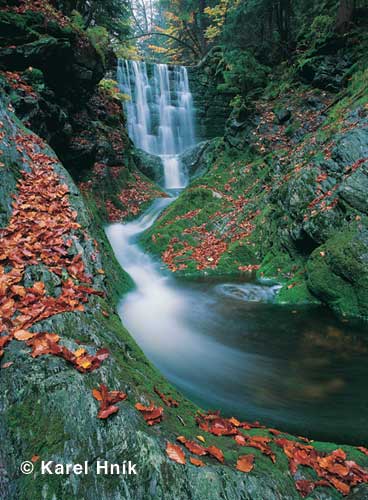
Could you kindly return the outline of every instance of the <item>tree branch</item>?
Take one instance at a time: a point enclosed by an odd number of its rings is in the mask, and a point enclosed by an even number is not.
[[[130,40],[153,36],[164,36],[168,38],[172,39],[184,46],[190,50],[196,55],[194,56],[198,56],[197,52],[192,46],[176,37],[165,33],[155,32],[149,32],[151,33],[147,33],[126,38],[126,40]]]

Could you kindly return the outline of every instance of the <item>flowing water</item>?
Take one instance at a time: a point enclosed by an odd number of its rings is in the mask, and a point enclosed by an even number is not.
[[[187,182],[187,177],[180,167],[180,154],[195,144],[194,115],[193,101],[189,86],[187,68],[180,66],[170,67],[166,64],[151,65],[148,70],[146,63],[142,61],[134,61],[120,60],[118,66],[118,80],[121,91],[129,96],[129,100],[126,101],[125,108],[128,120],[128,130],[130,136],[137,147],[153,155],[160,157],[163,164],[165,177],[165,188],[170,189],[184,188]]]
[[[365,385],[368,378],[366,325],[350,322],[340,322],[324,308],[292,308],[276,306],[272,303],[279,287],[251,282],[232,283],[217,281],[181,282],[162,270],[159,263],[145,253],[138,244],[139,236],[152,225],[161,212],[172,202],[174,198],[160,198],[139,220],[125,224],[114,224],[105,229],[120,264],[132,277],[136,286],[121,302],[118,310],[123,322],[147,356],[167,378],[188,397],[206,409],[221,409],[224,414],[251,420],[257,419],[268,425],[313,438],[356,444],[368,444],[367,424],[368,396]],[[163,65],[155,67],[150,81],[144,63],[120,62],[119,71],[125,73],[124,86],[131,85],[128,117],[131,136],[137,145],[162,155],[170,143],[177,156],[167,155],[174,163],[165,167],[166,187],[182,186],[179,152],[194,140],[185,124],[193,118],[193,110],[177,104],[191,102],[186,73],[182,68],[175,68],[168,77],[168,68]],[[170,140],[164,139],[168,116],[166,106],[171,106],[169,113],[174,126]],[[168,81],[184,90],[169,91]],[[156,113],[157,135],[152,125]],[[173,158],[178,161],[179,174]]]

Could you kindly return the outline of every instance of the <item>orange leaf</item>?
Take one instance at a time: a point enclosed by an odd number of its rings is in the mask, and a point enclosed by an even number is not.
[[[85,358],[78,358],[77,360],[77,364],[81,367],[85,369],[87,369],[91,367],[92,365],[92,363],[90,359],[89,358],[83,359]]]
[[[211,446],[206,449],[209,455],[210,455],[217,459],[219,462],[224,463],[224,456],[222,451],[218,448],[214,446]]]
[[[240,427],[239,426],[241,422],[235,418],[233,417],[232,416],[229,420],[230,423],[236,427]]]
[[[32,292],[33,291],[40,295],[44,295],[45,291],[45,284],[42,282],[38,282],[34,283],[34,284],[32,288]]]
[[[144,406],[144,405],[140,403],[136,403],[135,408],[140,411],[143,412],[149,411],[153,411],[155,407],[154,406],[152,403],[150,406]]]
[[[183,451],[178,445],[168,442],[167,444],[166,451],[167,456],[172,460],[180,464],[184,464],[186,463],[186,459],[185,455]]]
[[[102,395],[100,391],[96,389],[93,389],[92,392],[93,397],[98,401],[102,401]]]
[[[253,469],[254,465],[254,455],[248,454],[250,455],[243,455],[238,458],[236,468],[240,471],[246,473],[250,472]]]
[[[190,457],[190,462],[194,465],[198,467],[202,467],[206,465],[203,461],[194,457]]]
[[[14,338],[19,341],[24,341],[29,340],[35,336],[35,334],[30,332],[26,330],[19,330],[14,333]]]

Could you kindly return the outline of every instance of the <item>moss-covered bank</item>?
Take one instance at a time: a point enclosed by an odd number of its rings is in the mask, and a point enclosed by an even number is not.
[[[346,66],[340,79],[340,94],[328,92],[321,84],[317,89],[300,81],[299,68],[303,60],[297,60],[293,69],[277,75],[278,83],[271,81],[262,98],[250,104],[236,104],[227,125],[225,136],[211,143],[212,154],[206,153],[206,172],[193,180],[189,187],[142,238],[143,247],[162,258],[169,268],[182,277],[219,275],[236,276],[256,270],[258,278],[266,278],[284,285],[277,298],[279,304],[325,303],[340,315],[367,318],[366,291],[368,284],[366,272],[365,239],[368,212],[366,204],[368,190],[367,79],[366,56],[362,49],[367,40],[362,33],[362,46],[346,43],[341,57],[349,56],[350,64]]]

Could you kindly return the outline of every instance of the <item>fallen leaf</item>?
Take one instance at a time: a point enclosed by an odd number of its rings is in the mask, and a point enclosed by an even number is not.
[[[203,461],[194,457],[190,457],[190,462],[194,465],[198,467],[202,467],[206,465]]]
[[[219,462],[224,463],[224,457],[223,453],[220,449],[215,446],[211,446],[205,449],[207,450],[207,451],[209,455],[210,455],[217,459]]]
[[[98,401],[102,401],[102,395],[100,391],[96,389],[93,389],[92,392],[94,398]]]
[[[182,449],[178,445],[168,442],[166,448],[166,453],[169,458],[174,461],[180,464],[181,464],[185,465],[186,461],[185,455]]]
[[[250,454],[248,455],[243,455],[238,458],[236,466],[237,470],[246,473],[250,472],[253,469],[254,465],[254,455]]]
[[[6,364],[5,362],[2,366],[1,364],[1,369],[6,369],[13,365],[15,363],[13,362],[7,362]]]
[[[116,406],[113,405],[104,410],[100,410],[97,415],[99,419],[106,419],[111,415],[117,413],[119,410],[120,409]]]
[[[14,333],[14,338],[19,341],[24,341],[29,340],[35,336],[35,334],[30,332],[26,330],[19,330],[15,332]]]

